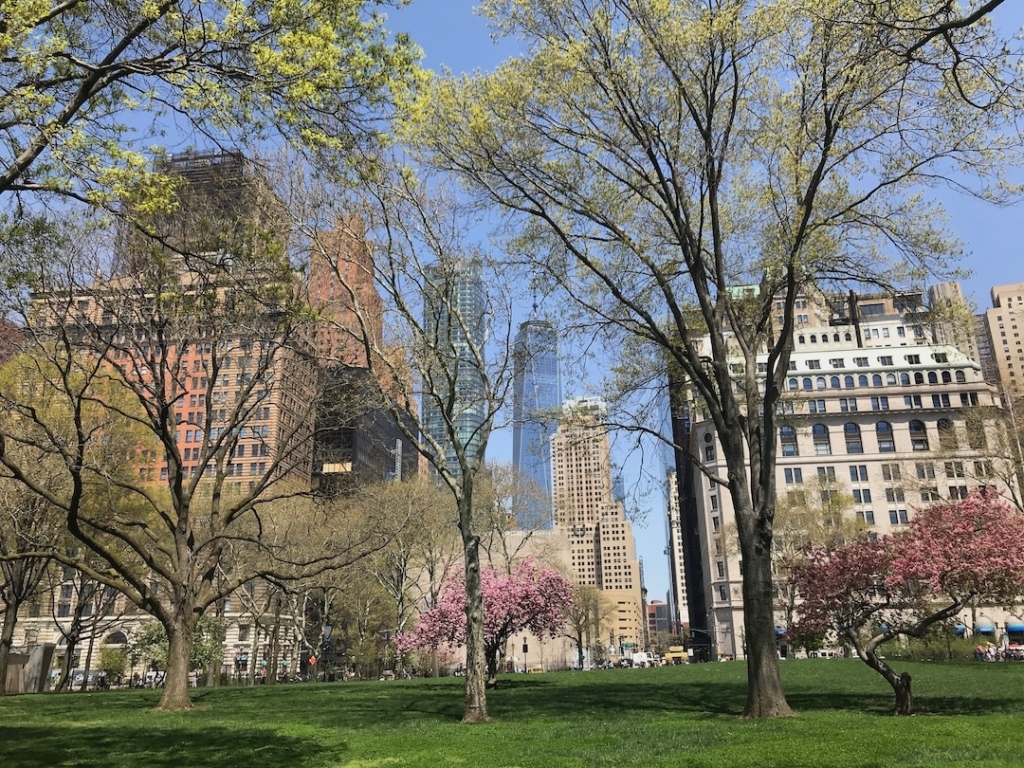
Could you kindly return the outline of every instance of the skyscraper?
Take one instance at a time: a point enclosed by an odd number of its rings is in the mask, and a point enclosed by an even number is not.
[[[550,441],[558,426],[556,411],[561,401],[561,394],[556,333],[551,324],[544,320],[530,319],[521,324],[514,343],[513,442],[513,463],[521,478],[533,482],[541,492],[528,522],[530,528],[550,528],[552,524],[552,489]]]
[[[326,367],[342,366],[368,367],[367,354],[363,334],[367,335],[371,346],[378,349],[382,347],[382,300],[375,286],[373,255],[365,234],[365,224],[356,217],[342,217],[333,231],[321,233],[310,250],[307,283],[310,304],[326,321],[316,325],[316,346],[318,360]]]
[[[643,639],[643,617],[640,567],[637,559],[631,523],[626,517],[622,502],[614,497],[613,465],[611,458],[605,403],[597,398],[581,398],[564,402],[561,422],[551,441],[556,528],[565,531],[570,538],[571,573],[575,584],[596,586],[615,608],[614,617],[600,632],[602,642],[607,638],[609,646],[622,654],[637,650]]]
[[[1024,324],[1024,283],[1013,283],[992,287],[991,292],[992,308],[985,311],[984,317],[988,332],[989,346],[993,354],[991,359],[998,379],[995,383],[999,385],[1006,396],[1018,398],[1024,393],[1024,350],[1018,326]]]
[[[471,261],[436,262],[424,270],[423,323],[426,360],[423,365],[424,388],[422,406],[422,431],[441,446],[448,470],[457,476],[462,473],[455,449],[456,443],[465,448],[468,459],[482,460],[484,446],[482,429],[489,406],[485,384],[486,371],[482,370],[485,321],[484,291],[479,264]]]

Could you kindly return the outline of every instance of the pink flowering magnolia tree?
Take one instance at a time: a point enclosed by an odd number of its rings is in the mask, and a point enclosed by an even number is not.
[[[931,626],[952,619],[972,601],[1005,605],[1024,592],[1024,517],[996,494],[978,490],[962,501],[936,505],[917,514],[906,531],[872,540],[862,539],[844,545],[806,550],[802,561],[789,564],[798,595],[797,620],[790,632],[795,636],[837,636],[854,648],[861,659],[884,678],[894,689],[896,714],[912,714],[914,709],[910,674],[895,672],[879,655],[879,646],[898,637],[919,637]]]
[[[484,647],[489,687],[496,686],[499,657],[509,640],[518,632],[528,631],[539,637],[556,636],[564,623],[565,612],[572,605],[572,585],[564,575],[554,569],[539,567],[531,557],[521,563],[509,574],[489,569],[481,571],[484,619]],[[465,588],[461,580],[446,584],[434,606],[423,612],[413,633],[403,635],[396,639],[396,645],[401,652],[419,648],[435,648],[445,645],[462,645],[466,631]]]

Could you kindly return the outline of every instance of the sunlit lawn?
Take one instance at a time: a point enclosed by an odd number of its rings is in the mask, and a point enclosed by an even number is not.
[[[460,726],[461,679],[319,684],[196,690],[197,711],[177,715],[151,711],[159,692],[135,691],[0,698],[0,768],[39,766],[258,768],[361,766],[520,766],[782,767],[967,766],[974,768],[1024,765],[1024,664],[899,664],[912,672],[921,715],[910,718],[889,717],[890,694],[882,679],[854,660],[785,661],[783,669],[789,700],[799,714],[796,718],[765,722],[739,721],[745,690],[745,668],[739,663],[506,677],[488,699],[494,722],[477,726]]]

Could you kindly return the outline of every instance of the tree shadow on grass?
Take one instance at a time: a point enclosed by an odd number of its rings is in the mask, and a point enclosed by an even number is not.
[[[519,717],[564,717],[582,713],[615,716],[624,711],[634,712],[703,714],[709,717],[738,716],[742,711],[746,698],[746,683],[720,680],[711,682],[688,681],[682,684],[660,681],[603,682],[598,684],[567,687],[529,680],[498,689],[498,694],[488,697],[490,714],[503,719]],[[883,716],[891,714],[893,702],[892,690],[880,679],[876,690],[838,691],[825,686],[821,690],[787,689],[787,700],[797,714],[835,710]],[[955,695],[947,692],[940,694],[918,694],[916,702],[919,715],[965,715],[1012,714],[1021,712],[1020,700],[1007,698],[990,698],[967,694]]]
[[[676,712],[705,713],[712,715],[736,714],[742,708],[746,693],[745,686],[734,683],[695,684],[691,682],[681,685],[660,681],[604,681],[590,685],[560,686],[542,681],[529,680],[507,687],[502,686],[488,698],[490,712],[497,717],[543,716],[564,717],[585,713],[591,715],[599,714],[618,715],[624,711],[662,713]]]
[[[0,727],[0,751],[4,768],[34,768],[51,765],[66,765],[78,768],[133,768],[140,765],[149,768],[253,768],[300,768],[307,765],[322,765],[326,751],[335,751],[340,760],[347,747],[342,741],[326,746],[320,740],[284,735],[273,730],[236,730],[217,726],[209,727],[197,722],[195,728],[89,727],[63,726],[57,722],[50,727]]]

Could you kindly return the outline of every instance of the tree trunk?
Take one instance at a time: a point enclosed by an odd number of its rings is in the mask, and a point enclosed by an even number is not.
[[[256,668],[259,648],[258,638],[259,634],[259,624],[256,622],[254,613],[254,620],[252,630],[252,635],[253,639],[250,646],[249,657],[246,674],[247,685],[251,686],[256,684],[257,671]]]
[[[54,690],[57,692],[64,692],[69,691],[72,683],[71,675],[74,665],[75,650],[77,646],[77,638],[65,636],[67,640],[64,653],[63,661],[61,667],[61,672]]]
[[[770,536],[765,533],[762,526],[757,525],[753,537],[746,547],[741,540],[743,559],[743,585],[745,636],[747,659],[747,697],[742,718],[771,718],[794,715],[784,695],[774,629]]]
[[[17,601],[13,600],[5,607],[3,622],[2,634],[0,634],[0,695],[6,694],[7,677],[14,632],[17,620],[17,614],[20,606]]]
[[[275,609],[273,628],[271,634],[269,655],[266,679],[266,685],[275,685],[280,667],[279,662],[279,653],[280,603],[278,602]]]
[[[82,666],[83,670],[83,680],[79,690],[84,693],[88,688],[89,676],[95,642],[95,622],[87,644],[86,656]]]
[[[584,648],[584,640],[581,632],[576,638],[578,665],[578,670],[583,670],[585,661]]]
[[[168,654],[163,693],[156,709],[167,711],[189,710],[193,708],[189,692],[189,678],[191,653],[194,640],[195,620],[187,615],[174,615],[174,621],[171,627],[166,627],[168,638]]]
[[[858,648],[858,655],[873,669],[881,675],[890,685],[894,692],[894,715],[909,715],[914,714],[914,703],[911,685],[911,675],[906,672],[898,674],[877,655],[874,648],[862,650]]]
[[[479,538],[464,531],[463,536],[466,571],[466,605],[465,609],[467,622],[466,643],[465,697],[463,723],[479,723],[488,721],[486,698],[486,668],[483,630],[484,622],[479,550]],[[464,497],[461,502],[466,504],[469,500]]]
[[[493,689],[497,687],[498,661],[498,649],[486,649],[485,657],[487,673],[486,688]]]

